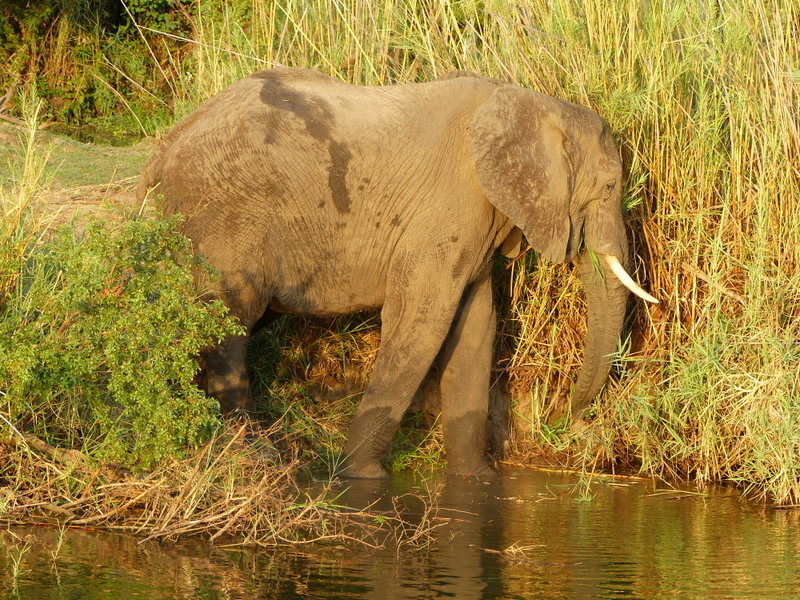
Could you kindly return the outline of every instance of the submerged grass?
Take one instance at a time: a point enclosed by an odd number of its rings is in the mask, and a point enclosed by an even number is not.
[[[185,17],[191,34],[180,40],[152,29],[141,29],[161,67],[143,79],[115,65],[151,105],[156,100],[179,118],[221,88],[252,71],[279,64],[312,68],[353,83],[376,85],[426,80],[456,67],[515,82],[590,107],[603,116],[614,132],[627,172],[625,197],[638,278],[662,303],[652,308],[634,303],[627,338],[622,342],[615,374],[597,403],[591,428],[574,439],[566,427],[548,421],[565,402],[581,358],[585,310],[579,285],[569,266],[541,264],[532,253],[508,266],[497,293],[504,316],[496,353],[508,375],[514,416],[510,449],[518,458],[544,452],[588,468],[634,466],[653,476],[690,478],[701,484],[734,480],[758,497],[780,504],[800,503],[800,409],[798,331],[800,312],[800,139],[796,109],[800,104],[800,43],[795,32],[800,12],[798,4],[751,0],[708,3],[607,0],[508,3],[504,0],[377,2],[327,0],[221,3],[202,0]],[[274,363],[257,365],[256,376],[271,407],[279,397],[296,427],[309,427],[308,440],[330,439],[330,444],[309,443],[309,452],[323,454],[336,445],[351,404],[316,398],[314,392],[286,383],[305,379],[321,360],[297,354],[314,338],[313,327],[297,322],[274,354],[289,359],[284,373],[275,373]],[[323,360],[332,374],[328,388],[362,380],[377,341],[374,331],[347,338],[347,325],[327,338],[323,345],[345,350]],[[120,107],[137,113],[136,91]]]

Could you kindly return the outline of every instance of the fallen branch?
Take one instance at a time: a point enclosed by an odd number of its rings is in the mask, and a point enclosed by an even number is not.
[[[28,124],[23,120],[21,120],[6,114],[6,110],[14,93],[14,88],[10,88],[4,95],[0,97],[0,120],[8,122],[16,126],[27,128]],[[53,121],[47,121],[37,127],[41,130],[45,129],[53,124]]]
[[[68,449],[63,449],[51,446],[38,437],[32,434],[21,433],[4,415],[0,414],[0,419],[9,427],[13,434],[10,438],[0,438],[0,444],[10,446],[14,446],[26,449],[33,449],[66,466],[85,470],[88,468],[86,460],[82,453],[76,450]],[[88,469],[93,473],[93,469]]]
[[[23,127],[27,127],[27,125],[24,121],[10,116],[1,111],[0,112],[0,119],[13,124],[17,126]]]
[[[41,508],[57,516],[64,517],[69,521],[73,521],[76,517],[75,513],[69,510],[55,504],[51,503],[46,503],[41,505]]]

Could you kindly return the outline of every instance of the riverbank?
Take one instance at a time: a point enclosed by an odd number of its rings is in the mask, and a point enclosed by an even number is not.
[[[182,40],[142,28],[125,43],[137,53],[105,56],[121,73],[116,110],[146,134],[162,132],[207,97],[243,75],[276,63],[317,69],[347,81],[372,85],[426,80],[457,67],[512,81],[593,108],[609,122],[626,166],[625,204],[636,261],[636,276],[662,303],[653,308],[634,303],[612,378],[597,401],[588,428],[578,433],[551,417],[564,406],[582,354],[585,310],[579,284],[569,266],[543,264],[531,251],[515,263],[497,262],[495,293],[500,315],[492,419],[494,453],[519,463],[548,460],[587,471],[626,468],[657,478],[688,480],[701,487],[714,482],[734,482],[755,499],[782,505],[800,504],[800,447],[796,433],[800,419],[800,190],[797,185],[800,140],[793,108],[800,104],[797,69],[800,51],[793,28],[799,17],[795,6],[776,11],[756,0],[709,11],[695,4],[660,6],[612,2],[543,4],[518,9],[504,3],[441,2],[437,10],[376,2],[357,9],[315,0],[301,9],[290,3],[227,3],[227,8],[201,2],[180,17]],[[361,316],[324,323],[287,319],[253,341],[253,367],[261,409],[297,441],[301,460],[333,464],[378,343],[375,319]],[[72,204],[95,194],[123,206],[148,146],[109,150],[66,142],[64,154],[50,164],[79,169],[62,190]],[[394,467],[442,463],[433,405],[407,422],[393,451]],[[79,436],[95,434],[94,429],[69,427],[51,439],[52,427],[34,411],[23,421],[9,419],[20,432],[39,436],[46,444],[84,451]],[[34,160],[22,159],[13,198],[45,199],[48,193]],[[99,275],[90,293],[103,296],[110,310],[129,310],[115,295],[127,281],[110,261],[112,286]],[[8,386],[34,371],[21,354],[18,371],[7,370],[3,401],[44,408],[26,396],[10,398]],[[19,240],[38,241],[35,227],[22,236],[16,228],[3,241],[7,257],[17,257]],[[105,152],[134,153],[123,168],[99,160]],[[73,330],[60,312],[61,321],[49,326],[56,340]],[[203,409],[195,415],[209,436],[216,418]],[[61,19],[56,29],[69,39],[80,28]],[[12,270],[2,289],[19,295]],[[65,64],[83,67],[61,44]],[[77,189],[90,174],[93,190]],[[23,118],[20,100],[9,108]],[[129,243],[146,230],[126,233]],[[175,381],[186,381],[189,362]],[[196,323],[187,328],[203,337]],[[13,435],[3,423],[2,437]]]
[[[288,447],[278,438],[278,425],[264,431],[248,421],[222,423],[207,442],[187,452],[183,458],[167,460],[138,477],[118,464],[100,463],[79,451],[52,447],[36,436],[20,433],[0,440],[0,449],[4,456],[0,520],[6,527],[31,524],[126,533],[145,541],[174,541],[194,536],[228,547],[275,547],[318,542],[344,543],[371,548],[391,546],[423,547],[429,543],[436,513],[435,490],[418,489],[405,495],[413,498],[418,517],[413,525],[404,519],[403,499],[397,499],[394,511],[374,511],[369,506],[354,508],[338,504],[331,482],[313,484],[307,466],[297,457],[280,453]]]

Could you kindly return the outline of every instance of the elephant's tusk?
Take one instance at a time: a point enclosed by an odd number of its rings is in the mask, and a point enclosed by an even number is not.
[[[612,255],[603,255],[610,268],[623,285],[636,295],[645,300],[652,303],[659,303],[659,300],[644,291],[639,285],[635,283],[616,257]]]

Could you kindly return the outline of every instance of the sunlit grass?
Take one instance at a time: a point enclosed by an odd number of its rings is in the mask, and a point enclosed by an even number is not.
[[[196,2],[190,45],[147,31],[158,51],[170,96],[159,98],[181,117],[218,90],[253,71],[276,65],[309,67],[353,83],[375,85],[424,81],[457,67],[512,81],[595,109],[612,127],[626,167],[630,236],[636,256],[636,276],[662,303],[649,308],[636,301],[618,371],[598,403],[593,435],[607,462],[629,462],[654,475],[691,477],[701,483],[732,479],[777,502],[800,503],[800,443],[796,434],[800,412],[798,340],[800,336],[800,132],[796,115],[800,101],[800,53],[797,32],[798,4],[751,0],[704,3],[626,0],[550,1],[433,0]],[[497,295],[509,302],[497,349],[509,371],[517,421],[515,447],[520,454],[567,441],[567,431],[547,425],[554,411],[563,406],[581,360],[585,311],[579,283],[568,266],[541,264],[531,255],[511,266],[511,275]]]

